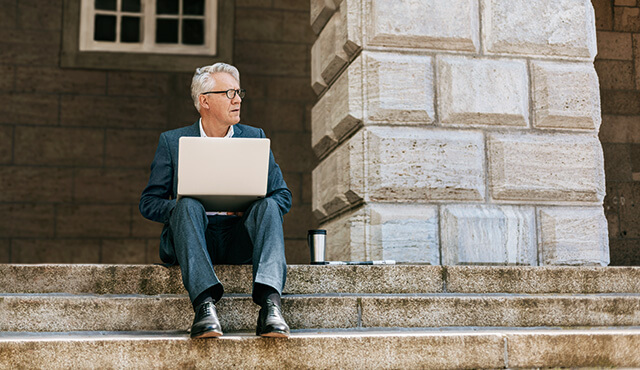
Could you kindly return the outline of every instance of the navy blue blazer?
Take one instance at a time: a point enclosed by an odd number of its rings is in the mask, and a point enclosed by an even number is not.
[[[200,136],[199,121],[193,125],[165,132],[160,135],[159,142],[151,168],[149,181],[142,193],[139,204],[139,210],[145,218],[165,224],[161,238],[161,249],[165,243],[173,244],[168,225],[170,214],[176,204],[177,186],[178,152],[179,138],[183,136]],[[267,189],[267,196],[276,201],[283,215],[291,209],[292,195],[283,178],[281,170],[275,160],[272,152],[270,152]],[[235,124],[233,137],[252,138],[265,138],[266,136],[262,129],[240,124]],[[228,157],[222,160],[233,160]]]

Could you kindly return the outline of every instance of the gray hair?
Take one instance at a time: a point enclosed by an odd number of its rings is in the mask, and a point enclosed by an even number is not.
[[[219,62],[212,65],[197,68],[192,79],[191,90],[191,95],[194,105],[198,112],[200,111],[199,95],[204,92],[209,91],[214,88],[215,80],[212,75],[216,73],[228,73],[240,83],[240,76],[237,68],[228,64]]]

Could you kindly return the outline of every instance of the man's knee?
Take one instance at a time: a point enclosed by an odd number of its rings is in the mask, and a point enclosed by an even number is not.
[[[172,214],[182,215],[187,214],[206,214],[204,207],[198,200],[191,198],[186,197],[178,200]]]
[[[271,214],[281,216],[279,207],[276,201],[271,198],[264,198],[254,202],[254,203],[251,211],[256,212],[263,214]]]

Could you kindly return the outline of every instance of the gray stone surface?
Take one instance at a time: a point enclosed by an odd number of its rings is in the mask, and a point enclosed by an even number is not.
[[[528,86],[527,67],[525,61],[517,60],[504,60],[484,59],[456,56],[443,56],[438,59],[438,106],[440,110],[440,119],[443,124],[460,126],[477,125],[520,126],[528,126]]]
[[[415,0],[396,2],[381,0],[365,1],[366,44],[372,46],[419,48],[474,51],[479,51],[479,39],[478,2],[471,0],[451,0],[444,2],[436,0]]]
[[[590,1],[580,0],[539,0],[534,2],[527,0],[481,0],[483,31],[483,45],[486,53],[572,57],[593,60],[596,54],[596,36],[594,11]]]
[[[447,266],[445,270],[446,288],[449,293],[487,293],[560,294],[564,293],[575,294],[610,293],[640,293],[640,268],[636,267],[569,267],[549,266],[533,267],[465,266]]]
[[[312,30],[317,34],[319,33],[336,9],[336,5],[334,0],[310,0],[310,22]]]
[[[250,335],[226,335],[218,339],[190,340],[185,334],[163,334],[135,333],[122,335],[108,334],[19,337],[7,339],[0,338],[0,368],[41,368],[56,369],[79,368],[255,368],[266,369],[313,368],[333,369],[455,368],[504,368],[504,340],[499,332],[478,333],[469,331],[445,333],[433,332],[395,332],[310,333],[294,333],[288,340],[261,338]]]
[[[441,219],[442,251],[443,265],[472,264],[500,264],[537,265],[537,248],[535,234],[535,213],[533,207],[496,206],[482,205],[450,205],[441,207]]]

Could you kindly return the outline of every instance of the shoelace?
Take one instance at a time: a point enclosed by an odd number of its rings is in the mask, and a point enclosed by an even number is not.
[[[202,305],[200,310],[201,315],[211,315],[215,314],[215,305],[212,303],[206,303]]]
[[[281,320],[285,320],[284,319],[282,316],[282,314],[279,307],[277,305],[270,301],[268,301],[267,304],[268,308],[272,307],[275,308],[269,316],[275,317]],[[270,311],[272,310],[268,310],[268,312]]]

